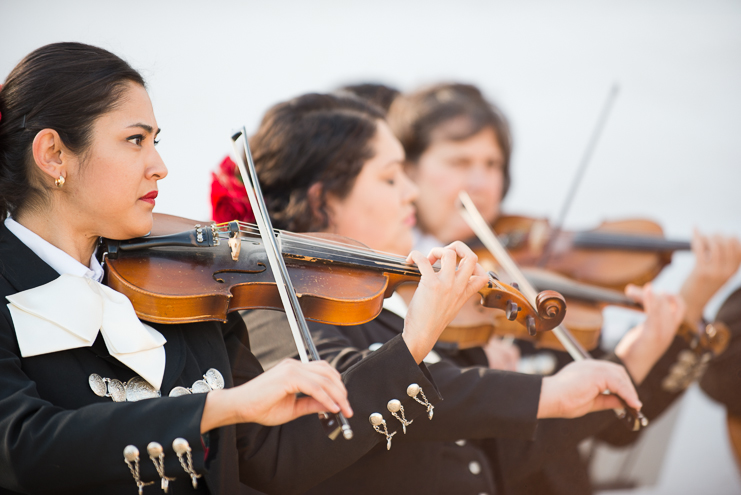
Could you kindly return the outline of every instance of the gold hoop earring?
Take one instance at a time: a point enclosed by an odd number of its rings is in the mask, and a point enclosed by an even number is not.
[[[60,175],[58,179],[55,180],[55,185],[60,188],[65,184],[65,177],[62,175]]]

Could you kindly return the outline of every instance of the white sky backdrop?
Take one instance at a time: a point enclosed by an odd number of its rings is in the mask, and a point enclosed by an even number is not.
[[[566,225],[589,228],[604,219],[646,216],[659,220],[670,237],[688,238],[694,225],[705,231],[741,235],[741,139],[741,2],[735,1],[472,1],[311,1],[133,2],[0,0],[0,80],[28,52],[46,43],[71,40],[103,46],[126,59],[146,77],[162,133],[160,151],[171,172],[162,185],[156,211],[207,219],[210,172],[229,150],[229,132],[244,124],[253,132],[265,110],[273,104],[308,91],[328,91],[345,82],[380,81],[406,89],[445,79],[476,83],[504,109],[512,122],[515,140],[513,187],[505,204],[506,210],[553,217],[560,207],[610,86],[616,81],[622,88],[605,132],[575,200]],[[692,265],[692,256],[680,253],[657,285],[675,289]],[[734,493],[741,489],[736,472],[723,471],[719,484]],[[698,479],[691,471],[676,469],[674,475]],[[720,300],[710,305],[710,316]],[[721,469],[733,469],[729,460]]]

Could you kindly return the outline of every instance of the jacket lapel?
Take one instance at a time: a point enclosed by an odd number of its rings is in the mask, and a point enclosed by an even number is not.
[[[19,292],[31,289],[48,283],[58,278],[59,274],[41,259],[29,248],[24,244],[0,222],[0,274]]]

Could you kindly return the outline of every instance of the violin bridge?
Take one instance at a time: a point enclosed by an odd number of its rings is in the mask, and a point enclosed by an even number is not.
[[[239,225],[237,221],[229,222],[229,235],[228,244],[230,248],[233,261],[238,261],[241,248],[241,239]]]

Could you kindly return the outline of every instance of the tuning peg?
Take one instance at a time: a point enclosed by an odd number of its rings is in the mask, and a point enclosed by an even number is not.
[[[513,321],[516,319],[520,309],[516,302],[509,300],[506,305],[506,316],[509,321]]]
[[[528,315],[526,319],[527,330],[528,330],[529,335],[534,337],[537,333],[535,320],[533,316],[532,315]]]

